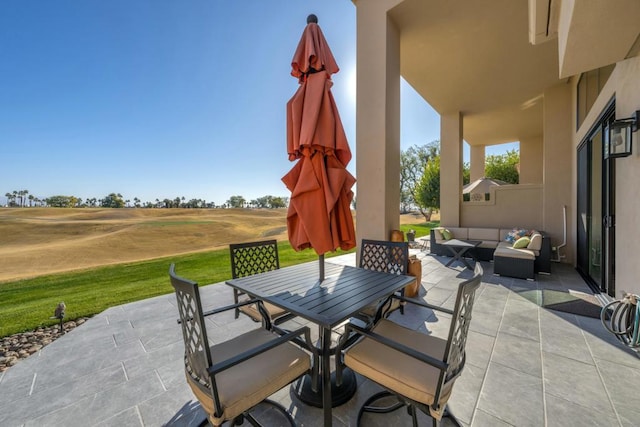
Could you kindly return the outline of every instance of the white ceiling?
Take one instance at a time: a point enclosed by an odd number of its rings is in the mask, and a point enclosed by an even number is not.
[[[529,44],[528,0],[465,1],[461,0],[405,0],[388,13],[401,32],[401,72],[406,81],[440,114],[462,112],[464,123],[464,138],[470,145],[489,145],[520,140],[520,138],[542,135],[542,94],[546,87],[567,83],[559,78],[557,42],[553,41],[536,45]]]

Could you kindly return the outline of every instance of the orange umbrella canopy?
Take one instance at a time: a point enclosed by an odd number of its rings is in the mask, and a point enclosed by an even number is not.
[[[297,160],[296,165],[282,179],[291,193],[287,219],[289,240],[295,251],[311,247],[320,255],[338,248],[345,250],[355,247],[355,232],[350,207],[353,196],[352,187],[356,180],[345,168],[351,158],[351,153],[331,90],[331,74],[338,72],[338,67],[315,17],[311,14],[292,61],[291,75],[299,79],[300,86],[294,95],[287,103],[287,152],[291,161]]]

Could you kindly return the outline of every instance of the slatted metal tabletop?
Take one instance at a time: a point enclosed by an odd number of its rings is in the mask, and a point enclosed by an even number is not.
[[[325,328],[332,328],[338,325],[368,305],[384,298],[415,280],[414,277],[377,272],[349,266],[325,263],[325,280],[319,282],[318,264],[307,263],[242,278],[227,280],[227,284],[252,296],[263,300],[287,310]]]

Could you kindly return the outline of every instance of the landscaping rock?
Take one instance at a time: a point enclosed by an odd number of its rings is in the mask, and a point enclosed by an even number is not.
[[[15,365],[19,361],[39,352],[45,346],[61,336],[59,329],[59,324],[46,327],[40,327],[32,331],[28,331],[1,338],[0,339],[0,373]],[[63,323],[64,332],[66,333],[83,324],[89,318],[81,318]]]

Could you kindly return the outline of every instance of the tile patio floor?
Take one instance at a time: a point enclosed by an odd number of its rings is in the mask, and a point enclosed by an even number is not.
[[[640,426],[640,359],[605,331],[599,320],[545,309],[522,297],[520,292],[546,288],[590,292],[580,276],[568,265],[554,264],[551,276],[539,275],[536,282],[493,276],[491,263],[483,263],[485,274],[476,299],[467,350],[467,366],[456,384],[449,404],[453,412],[465,426]],[[0,375],[0,426],[168,426],[188,425],[201,414],[184,379],[182,359],[183,346],[174,295],[170,294],[108,309]],[[412,250],[422,259],[423,271],[421,296],[431,303],[452,306],[457,284],[472,274],[457,263],[451,269],[443,266],[447,259]],[[404,316],[394,312],[394,318],[410,327],[439,335],[444,334],[448,325],[446,316],[437,316],[431,311],[408,308]],[[359,405],[378,388],[360,377],[358,391],[352,400],[333,410],[334,426],[353,426]],[[256,325],[244,317],[237,320],[231,314],[209,318],[209,339],[221,341]],[[322,422],[321,410],[299,403],[286,388],[272,396],[290,409],[300,426],[319,426]],[[204,309],[232,303],[232,290],[223,283],[201,287]],[[365,425],[410,425],[410,418],[402,410],[390,415],[376,415],[365,420]],[[348,255],[328,261],[354,264],[355,256]]]

